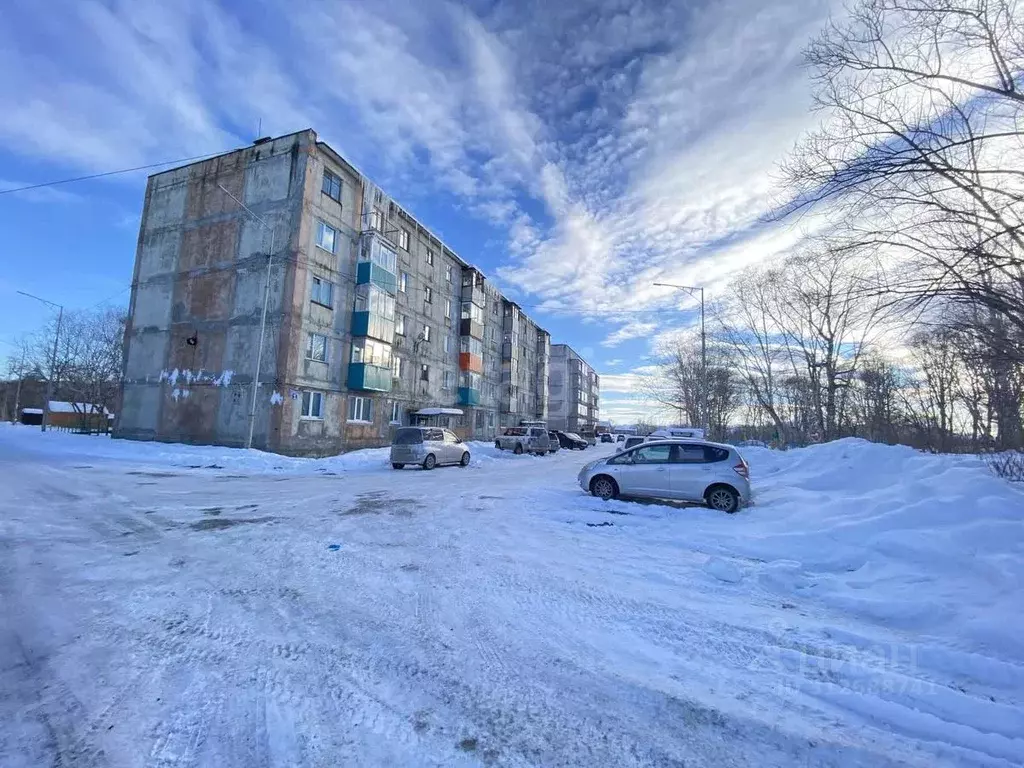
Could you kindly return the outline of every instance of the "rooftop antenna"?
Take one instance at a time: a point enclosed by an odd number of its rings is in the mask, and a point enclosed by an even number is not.
[[[260,116],[258,119],[258,124],[257,133],[256,137],[257,139],[262,137],[262,119]]]

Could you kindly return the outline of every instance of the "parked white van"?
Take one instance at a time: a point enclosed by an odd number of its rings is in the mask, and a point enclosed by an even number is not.
[[[674,427],[661,428],[648,435],[648,440],[659,439],[685,439],[689,438],[696,439],[704,439],[705,435],[705,430],[701,428],[685,427],[678,426]]]

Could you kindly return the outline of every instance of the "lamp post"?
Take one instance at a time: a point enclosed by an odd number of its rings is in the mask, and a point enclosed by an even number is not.
[[[59,312],[52,352],[51,363],[51,368],[47,383],[46,395],[44,403],[41,427],[41,431],[45,433],[48,423],[50,410],[49,405],[54,392],[54,383],[53,381],[56,370],[56,358],[62,322],[63,306],[34,295],[21,291],[17,291],[18,294],[34,299],[52,307],[58,308]]]
[[[708,391],[707,368],[705,317],[705,309],[704,290],[703,286],[698,287],[656,282],[653,286],[667,287],[688,292],[692,295],[699,290],[700,302],[701,342],[701,372],[702,380],[701,384],[702,414],[703,427],[710,432],[710,417],[708,405]]]
[[[251,397],[247,440],[246,447],[251,449],[253,440],[257,398],[269,299],[271,271],[275,242],[275,229],[266,220],[256,214],[222,185],[218,183],[218,187],[235,202],[257,223],[265,229],[270,231],[270,247],[268,255],[263,307],[260,329],[259,342],[251,388]]]

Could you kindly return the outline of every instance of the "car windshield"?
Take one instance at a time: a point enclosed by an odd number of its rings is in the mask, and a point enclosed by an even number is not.
[[[408,445],[423,443],[422,430],[413,428],[402,428],[396,432],[393,443],[396,445]]]

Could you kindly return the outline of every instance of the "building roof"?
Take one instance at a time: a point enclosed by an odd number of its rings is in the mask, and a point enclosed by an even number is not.
[[[433,407],[429,407],[418,410],[411,415],[427,416],[450,415],[463,415],[463,410],[455,408]]]
[[[109,414],[109,412],[104,406],[80,402],[75,403],[60,401],[49,401],[49,411],[52,413],[77,413],[100,414]]]

